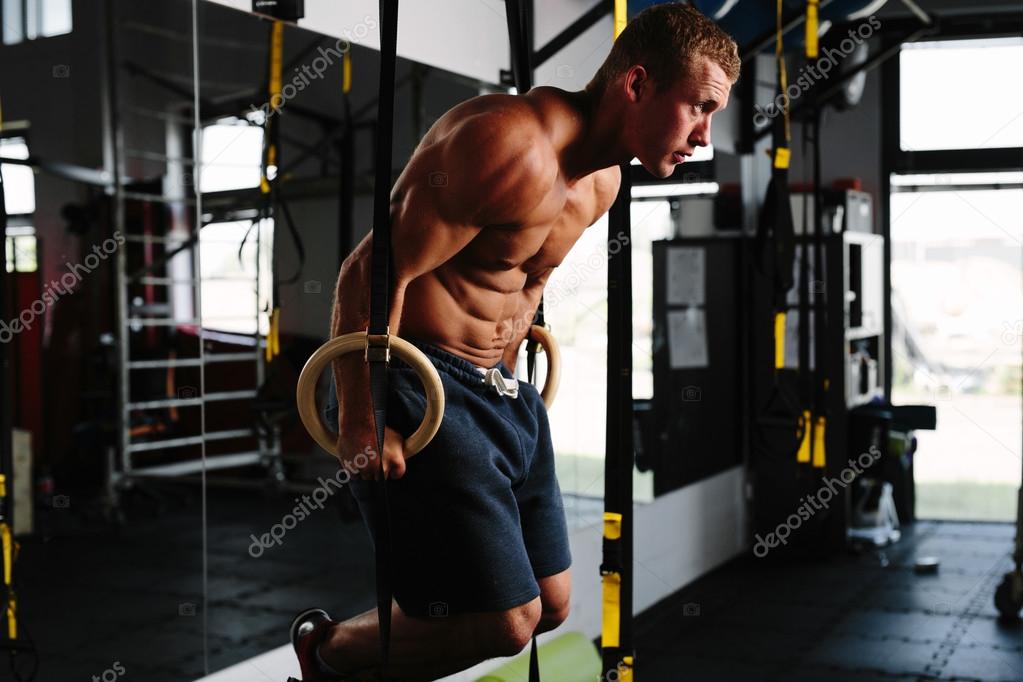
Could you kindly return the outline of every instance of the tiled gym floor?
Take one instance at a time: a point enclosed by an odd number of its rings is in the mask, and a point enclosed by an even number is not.
[[[825,564],[781,568],[745,558],[732,562],[655,606],[636,621],[638,681],[850,681],[944,679],[1023,681],[1023,628],[998,626],[991,601],[994,588],[1009,564],[1013,530],[1008,524],[920,524],[886,553],[839,557]],[[101,676],[119,662],[128,681],[187,682],[201,676],[203,669],[201,593],[201,531],[197,489],[174,490],[160,499],[166,508],[160,516],[138,510],[118,533],[72,520],[66,509],[55,509],[40,521],[53,530],[51,539],[25,541],[19,565],[19,600],[23,620],[41,652],[37,682],[64,682]],[[362,522],[343,520],[338,508],[323,508],[287,532],[282,545],[250,557],[251,533],[263,533],[293,507],[292,496],[264,496],[256,492],[212,490],[209,497],[209,662],[211,672],[285,644],[287,626],[296,609],[319,604],[343,618],[373,607],[372,553]],[[920,576],[912,572],[913,557],[924,553],[939,556],[943,562],[938,575]],[[578,524],[600,511],[599,503],[569,502],[569,515]],[[0,680],[12,679],[3,668]]]

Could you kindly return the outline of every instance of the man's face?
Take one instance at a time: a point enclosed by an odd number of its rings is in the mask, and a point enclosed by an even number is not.
[[[675,167],[694,152],[696,147],[709,145],[711,136],[711,116],[727,105],[731,85],[721,67],[707,58],[692,64],[690,77],[681,76],[668,88],[658,91],[651,80],[641,83],[635,101],[635,115],[632,121],[632,134],[635,155],[647,171],[657,177],[663,178],[671,175]]]

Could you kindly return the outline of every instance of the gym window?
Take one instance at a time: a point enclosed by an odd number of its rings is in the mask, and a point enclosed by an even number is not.
[[[1,17],[3,25],[3,45],[13,45],[27,40],[69,34],[72,30],[72,15],[71,0],[3,0]]]
[[[24,227],[8,227],[6,239],[6,272],[34,272],[38,270],[36,237],[33,227],[26,226]]]
[[[8,215],[5,244],[7,272],[33,272],[38,269],[36,236],[32,221],[35,208],[35,192],[33,171],[30,167],[12,164],[0,164],[3,175],[5,205]],[[28,147],[24,138],[18,137],[0,138],[0,157],[20,159],[28,158]]]
[[[607,309],[608,253],[619,245],[608,241],[608,219],[606,215],[585,231],[545,286],[545,316],[555,332],[562,350],[563,376],[558,395],[557,418],[551,420],[552,437],[557,449],[557,470],[562,492],[567,495],[600,497],[604,484],[605,429],[593,427],[606,415]],[[631,211],[632,220],[633,392],[636,399],[651,398],[653,390],[652,361],[652,241],[672,236],[673,226],[669,201],[633,201]],[[634,496],[637,501],[651,501],[653,497],[652,475],[634,471]],[[525,377],[525,354],[521,353],[517,366],[519,377]],[[544,376],[545,366],[540,359],[537,376]]]
[[[267,334],[269,326],[266,310],[270,289],[271,246],[273,242],[273,220],[259,221],[260,227],[257,235],[256,222],[251,220],[207,224],[200,232],[201,287],[202,327],[209,329],[247,334]]]
[[[13,217],[32,214],[35,210],[35,191],[33,170],[30,166],[11,164],[2,164],[5,205],[8,216]],[[28,145],[25,139],[21,137],[9,137],[0,139],[0,157],[14,159],[27,159],[29,155]]]
[[[953,149],[985,149],[1023,146],[1023,89],[1007,86],[1004,75],[1023,72],[1023,37],[1009,38],[935,41],[903,44],[900,56],[900,148],[905,151]]]
[[[1023,322],[1017,312],[1021,302],[1019,282],[1023,274],[1023,231],[1018,218],[1023,205],[1023,172],[979,172],[894,175],[891,180],[891,276],[893,331],[893,400],[897,403],[928,403],[938,407],[938,430],[916,432],[921,454],[915,466],[917,516],[927,518],[1000,521],[1013,518],[1019,477],[1021,349]]]
[[[203,128],[201,157],[202,167],[200,190],[205,193],[258,187],[260,183],[260,168],[262,155],[264,131],[262,127],[254,125],[243,119],[231,118]]]

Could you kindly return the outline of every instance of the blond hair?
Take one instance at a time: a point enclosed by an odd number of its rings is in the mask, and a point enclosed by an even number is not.
[[[703,56],[718,64],[733,84],[739,77],[740,63],[737,46],[733,39],[710,19],[688,4],[672,2],[649,6],[630,21],[614,43],[609,54],[587,87],[601,93],[619,76],[634,65],[643,65],[660,91],[672,86],[680,76],[691,75],[691,67]]]

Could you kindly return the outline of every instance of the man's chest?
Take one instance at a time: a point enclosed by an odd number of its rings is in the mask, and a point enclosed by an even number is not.
[[[607,210],[614,199],[620,178],[617,167],[589,175],[570,187],[560,186],[542,201],[523,224],[511,226],[489,226],[468,246],[466,255],[479,263],[488,262],[497,269],[520,269],[528,275],[547,271],[559,265],[587,228],[594,224]]]

